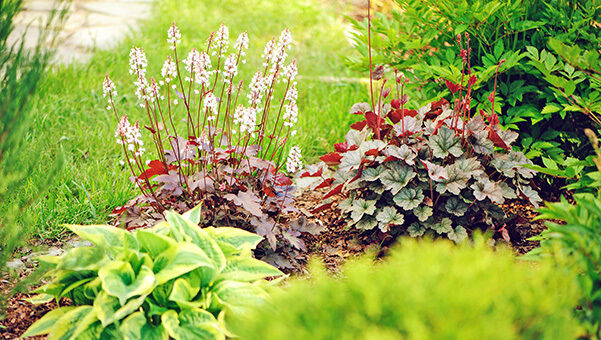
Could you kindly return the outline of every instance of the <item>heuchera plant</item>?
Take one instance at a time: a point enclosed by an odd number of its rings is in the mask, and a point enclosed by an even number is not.
[[[498,205],[509,199],[524,198],[536,205],[541,199],[529,183],[535,171],[520,166],[531,162],[521,153],[511,149],[511,144],[517,137],[517,133],[500,129],[498,118],[493,109],[491,115],[481,111],[477,115],[472,114],[471,90],[477,80],[471,73],[469,62],[469,38],[466,34],[468,46],[461,50],[464,66],[465,80],[458,84],[447,81],[447,86],[454,95],[453,105],[444,99],[433,102],[417,110],[404,108],[408,98],[404,93],[405,77],[396,74],[396,97],[388,105],[383,102],[390,92],[384,88],[385,78],[377,102],[356,104],[351,109],[351,113],[361,115],[365,118],[352,125],[344,143],[336,144],[335,151],[320,158],[336,170],[332,178],[324,178],[322,168],[306,171],[301,176],[323,177],[319,187],[332,187],[324,199],[340,193],[348,197],[337,205],[348,219],[350,225],[363,230],[378,229],[384,233],[398,234],[405,232],[414,237],[430,231],[459,242],[468,236],[467,227],[489,226],[498,230],[508,239],[503,223],[504,212]],[[488,97],[494,107],[494,90]],[[325,209],[334,202],[329,202],[317,209]],[[461,36],[457,36],[458,41],[461,47]]]
[[[51,281],[37,290],[40,294],[31,298],[30,302],[41,303],[66,297],[72,301],[72,306],[62,306],[49,312],[29,328],[23,337],[47,334],[53,339],[226,339],[230,314],[247,313],[249,308],[263,301],[267,294],[262,285],[265,277],[277,277],[283,275],[278,269],[252,257],[251,251],[263,239],[258,235],[236,228],[199,228],[200,206],[183,215],[168,211],[164,213],[168,220],[148,229],[140,229],[131,233],[113,226],[70,226],[71,230],[81,238],[94,244],[94,246],[71,249],[61,256],[44,256],[39,259],[55,267],[48,273]]]
[[[107,75],[104,82],[104,94],[108,99],[108,110],[113,111],[119,122],[115,135],[123,149],[132,180],[142,193],[113,212],[118,224],[128,229],[151,226],[164,218],[163,211],[170,209],[183,213],[202,201],[204,207],[201,220],[202,225],[218,225],[249,228],[265,237],[273,250],[281,239],[296,249],[305,249],[298,230],[279,223],[280,214],[296,210],[292,206],[294,188],[290,179],[282,172],[287,141],[295,134],[294,126],[298,116],[296,80],[297,68],[295,61],[285,64],[291,41],[291,34],[286,28],[279,37],[268,42],[264,50],[262,67],[253,77],[248,85],[236,79],[239,65],[245,62],[245,54],[249,41],[246,33],[240,34],[231,50],[228,28],[223,25],[209,36],[205,50],[192,49],[182,61],[177,50],[181,35],[174,23],[168,30],[168,43],[173,52],[164,63],[159,80],[146,77],[147,60],[142,48],[133,47],[130,53],[130,72],[135,78],[136,96],[149,121],[142,127],[150,133],[157,158],[145,160],[140,123],[129,123],[127,116],[119,116],[115,103],[116,92],[114,84]],[[301,165],[299,147],[291,147],[286,166],[287,173],[294,173]]]

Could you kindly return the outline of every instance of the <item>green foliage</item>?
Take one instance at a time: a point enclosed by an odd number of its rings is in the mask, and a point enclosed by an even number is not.
[[[95,246],[71,249],[61,256],[47,256],[39,259],[54,266],[48,274],[52,281],[37,290],[40,294],[32,299],[38,302],[66,297],[74,304],[55,309],[33,324],[23,336],[29,336],[50,333],[50,338],[73,339],[89,338],[162,339],[224,339],[228,333],[229,321],[233,314],[245,313],[247,309],[261,302],[267,296],[261,279],[283,275],[277,269],[252,257],[252,251],[261,240],[260,236],[235,228],[199,228],[200,206],[183,215],[166,211],[166,221],[148,229],[138,230],[132,233],[110,226],[69,226],[72,231]]]
[[[529,159],[544,157],[561,166],[566,154],[582,156],[580,142],[582,125],[599,124],[599,65],[596,57],[601,41],[601,31],[597,28],[601,7],[596,0],[569,1],[565,0],[514,0],[472,1],[396,0],[402,9],[393,13],[391,20],[379,13],[372,21],[372,40],[374,64],[390,65],[405,73],[412,81],[408,88],[415,103],[421,105],[443,96],[450,100],[450,92],[444,92],[444,79],[460,84],[462,72],[462,60],[448,44],[461,38],[460,48],[466,50],[472,65],[471,72],[479,80],[473,89],[473,97],[481,101],[476,110],[490,108],[485,99],[499,81],[495,108],[503,126],[521,132],[518,145]],[[367,22],[355,22],[354,27],[359,57],[350,57],[349,61],[352,65],[366,69],[368,65]],[[498,80],[494,77],[496,65],[503,59],[507,61],[500,67]],[[583,113],[593,120],[582,122],[574,113]]]
[[[268,305],[258,307],[256,312],[233,324],[241,339],[566,339],[575,338],[580,330],[571,310],[577,301],[578,289],[575,279],[558,272],[548,262],[535,265],[515,260],[509,250],[490,251],[480,240],[476,245],[455,246],[445,241],[434,242],[430,241],[405,239],[383,263],[375,264],[368,258],[348,263],[337,278],[330,277],[319,267],[313,267],[310,279],[297,279],[273,296]]]
[[[534,239],[541,240],[541,247],[533,250],[527,254],[526,258],[542,259],[552,255],[559,264],[560,271],[566,268],[576,270],[579,274],[578,278],[582,291],[582,297],[580,301],[580,307],[577,311],[578,315],[586,324],[589,334],[596,339],[601,339],[601,216],[601,196],[588,193],[575,196],[575,205],[568,203],[566,199],[562,198],[561,202],[548,203],[546,207],[541,209],[538,219],[549,219],[562,222],[547,222],[548,229]]]
[[[22,214],[23,210],[35,202],[48,186],[46,179],[51,177],[56,167],[50,162],[45,165],[45,175],[37,186],[30,191],[31,195],[27,199],[14,195],[27,183],[32,168],[37,164],[31,159],[25,159],[24,155],[28,148],[26,144],[31,122],[34,116],[31,103],[32,96],[36,93],[42,78],[45,73],[51,53],[40,44],[53,37],[51,29],[57,29],[62,21],[64,12],[56,12],[51,15],[45,29],[40,32],[40,38],[37,49],[33,51],[26,51],[22,43],[10,43],[8,38],[13,30],[13,19],[22,9],[22,0],[0,1],[0,241],[0,273],[5,273],[6,263],[24,240],[23,234],[30,228],[31,222],[26,214]],[[60,155],[55,154],[54,158],[59,165]]]

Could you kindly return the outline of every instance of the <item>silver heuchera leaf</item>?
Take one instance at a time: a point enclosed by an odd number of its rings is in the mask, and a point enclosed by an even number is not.
[[[350,129],[345,138],[346,141],[349,147],[353,145],[355,145],[360,146],[366,139],[368,135],[369,131],[369,130],[365,129],[361,131],[356,131],[358,130]]]
[[[500,130],[496,132],[508,147],[509,146],[517,139],[519,135],[517,132],[509,130]]]
[[[375,149],[379,151],[384,149],[387,145],[386,143],[381,140],[369,140],[371,141],[366,141],[361,144],[359,148],[362,154],[370,150],[374,150]]]
[[[469,237],[465,228],[461,226],[457,226],[454,231],[450,232],[447,234],[448,238],[456,243],[461,243],[466,240]]]
[[[371,190],[376,194],[380,195],[384,193],[387,189],[385,186],[380,183],[375,182],[373,183],[372,183],[367,187]]]
[[[349,197],[343,200],[338,203],[338,209],[339,209],[344,213],[346,213],[352,210],[353,202],[353,198],[351,197]]]
[[[344,153],[339,166],[339,170],[343,172],[348,172],[352,170],[357,170],[361,164],[362,154],[360,150],[349,151]]]
[[[453,232],[451,219],[447,218],[444,218],[439,222],[431,225],[430,227],[434,230],[439,234],[448,233]]]
[[[362,174],[361,179],[365,181],[372,182],[378,180],[383,172],[387,169],[385,167],[381,165],[380,166],[373,168],[367,168],[363,170]]]
[[[505,176],[510,178],[514,178],[516,174],[515,168],[517,164],[509,159],[507,154],[493,153],[493,158],[490,163],[497,171],[501,173]]]
[[[429,217],[433,215],[433,209],[430,207],[426,205],[421,205],[412,210],[414,214],[418,219],[418,220],[422,222],[426,222]]]
[[[376,208],[376,200],[371,200],[357,199],[353,201],[352,206],[351,216],[352,220],[356,223],[361,219],[362,219],[364,215],[371,215],[375,212]]]
[[[516,171],[524,178],[533,178],[536,173],[536,171],[520,166],[525,164],[532,165],[533,163],[528,159],[525,156],[522,152],[514,151],[512,149],[508,155],[508,160],[516,164]]]
[[[481,164],[475,156],[470,158],[461,158],[457,159],[453,165],[457,171],[462,176],[467,179],[479,177],[484,171]]]
[[[481,201],[488,198],[495,203],[502,204],[505,200],[500,190],[497,186],[495,182],[491,182],[489,179],[485,178],[481,178],[469,187],[473,189],[473,193],[477,200]]]
[[[348,112],[351,113],[351,114],[359,112],[364,113],[371,111],[371,106],[367,103],[355,103]]]
[[[384,150],[385,155],[395,157],[409,165],[414,165],[415,163],[414,159],[418,155],[414,151],[409,148],[405,143],[399,147],[394,145],[388,145]]]
[[[379,223],[379,229],[383,232],[389,231],[389,225],[402,225],[404,222],[404,216],[397,211],[397,209],[391,206],[386,206],[377,213],[376,219]]]
[[[422,190],[418,190],[410,188],[403,188],[399,193],[394,196],[393,200],[397,205],[405,210],[410,211],[419,206],[423,202],[424,196]]]
[[[478,115],[473,117],[472,117],[466,125],[466,127],[472,134],[484,131],[487,127],[487,125],[482,116]]]
[[[423,235],[426,230],[426,228],[420,224],[416,222],[414,222],[408,227],[407,231],[411,237],[418,237]]]
[[[393,195],[395,195],[409,183],[416,175],[416,174],[411,167],[404,165],[399,162],[392,162],[389,168],[380,175],[380,180],[385,187],[390,190]]]
[[[445,210],[446,208],[447,212],[452,214],[456,216],[463,216],[468,209],[468,205],[458,198],[456,197],[450,197],[447,201],[445,205]]]
[[[543,201],[542,200],[539,195],[538,192],[529,186],[525,185],[520,187],[520,190],[523,195],[527,197],[530,202],[537,208],[539,207],[539,203]]]
[[[434,157],[442,158],[446,158],[450,154],[456,157],[462,156],[463,152],[461,145],[461,138],[455,135],[455,132],[449,128],[443,125],[439,129],[437,134],[430,137],[429,145],[433,153]]]
[[[474,143],[473,141],[472,146],[475,152],[484,155],[491,155],[494,151],[494,143],[490,140],[488,131],[486,129],[485,131],[481,131],[473,134],[474,138]]]
[[[360,220],[360,221],[355,224],[355,227],[362,230],[370,230],[374,228],[378,225],[378,223],[375,218],[371,217],[367,217]]]
[[[437,182],[441,182],[447,179],[448,177],[447,170],[443,167],[425,160],[421,161],[426,168],[428,175],[433,181]]]
[[[496,184],[501,191],[501,193],[505,199],[513,199],[517,198],[517,196],[516,191],[512,188],[505,182],[501,182]]]
[[[393,125],[394,130],[397,135],[402,135],[403,131],[411,133],[416,133],[422,131],[421,126],[421,121],[420,121],[414,117],[409,116],[405,116],[403,120]]]

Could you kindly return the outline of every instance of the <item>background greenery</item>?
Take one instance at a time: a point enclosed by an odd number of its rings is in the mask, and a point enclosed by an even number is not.
[[[143,119],[142,113],[135,104],[133,80],[128,71],[128,53],[133,44],[146,50],[149,62],[148,75],[160,75],[160,68],[170,51],[166,43],[166,30],[174,20],[182,31],[182,47],[179,53],[185,57],[191,47],[203,45],[209,33],[223,23],[228,25],[232,39],[246,29],[251,39],[247,65],[240,72],[240,78],[249,81],[257,66],[265,43],[273,36],[277,36],[284,27],[289,27],[296,43],[289,58],[297,58],[299,70],[298,82],[300,111],[297,138],[292,142],[301,145],[306,160],[313,160],[334,142],[342,139],[345,128],[353,118],[347,112],[352,104],[366,97],[364,86],[342,80],[322,81],[322,76],[347,78],[359,75],[346,69],[340,56],[353,52],[344,35],[344,25],[336,8],[316,0],[252,1],[234,0],[218,1],[195,1],[159,0],[150,19],[141,25],[143,29],[113,49],[96,53],[89,64],[61,67],[53,71],[43,83],[33,103],[32,130],[26,135],[28,148],[22,159],[35,159],[36,165],[29,174],[26,186],[14,193],[15,197],[32,197],[61,148],[65,151],[67,161],[65,166],[55,178],[45,198],[27,211],[35,228],[34,235],[46,238],[58,238],[65,231],[60,225],[64,223],[88,224],[106,221],[111,210],[133,196],[133,188],[127,178],[127,172],[118,164],[122,156],[113,136],[116,123],[113,114],[105,110],[106,104],[102,97],[101,84],[105,74],[109,72],[119,91],[118,104],[121,113],[127,113],[131,119]]]

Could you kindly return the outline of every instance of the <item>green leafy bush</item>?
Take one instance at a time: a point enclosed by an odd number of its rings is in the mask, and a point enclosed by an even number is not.
[[[34,297],[32,301],[47,301],[67,296],[72,302],[72,306],[62,306],[48,313],[30,327],[24,336],[50,333],[50,338],[71,339],[94,338],[159,339],[224,339],[228,332],[227,323],[232,314],[241,313],[265,299],[266,293],[261,286],[261,280],[267,277],[280,276],[281,272],[269,265],[252,257],[251,251],[263,239],[259,236],[236,228],[199,228],[200,206],[183,215],[166,211],[166,220],[149,229],[141,229],[132,233],[110,226],[70,226],[71,230],[85,240],[92,242],[96,246],[73,249],[60,256],[42,257],[42,261],[53,264],[55,268],[48,273],[52,281],[37,290],[41,294]]]
[[[530,159],[543,156],[561,165],[567,154],[582,153],[579,146],[581,125],[591,125],[599,120],[599,97],[596,90],[589,88],[588,83],[597,82],[596,72],[584,72],[570,62],[564,64],[557,55],[566,56],[549,38],[584,51],[598,51],[601,41],[601,30],[597,27],[601,8],[595,0],[569,1],[565,0],[453,1],[413,0],[396,0],[402,10],[394,12],[391,19],[379,13],[372,23],[373,63],[392,66],[405,73],[412,81],[409,87],[416,105],[422,105],[441,96],[451,97],[449,92],[444,93],[444,80],[460,83],[462,62],[448,46],[449,42],[456,41],[457,34],[468,35],[471,40],[471,53],[472,71],[480,82],[475,86],[473,95],[480,103],[477,109],[491,108],[484,99],[495,87],[494,73],[497,63],[504,58],[507,62],[499,70],[503,75],[499,77],[496,110],[503,126],[520,131],[519,145]],[[360,56],[349,58],[351,65],[367,68],[368,63],[367,22],[355,22],[355,39]],[[581,111],[593,120],[584,122],[572,114]],[[550,47],[554,52],[542,51]]]
[[[541,247],[533,250],[525,256],[528,258],[543,258],[552,255],[560,265],[560,268],[574,268],[580,275],[578,276],[583,294],[580,303],[580,307],[577,311],[581,319],[587,324],[590,335],[597,339],[601,339],[601,202],[601,196],[590,194],[576,195],[574,206],[564,198],[560,202],[548,203],[546,207],[541,209],[539,219],[549,219],[562,222],[547,222],[548,229],[534,239],[541,240]]]
[[[516,261],[509,250],[492,251],[480,242],[476,245],[455,246],[447,241],[432,241],[402,240],[400,247],[392,250],[389,258],[377,265],[367,258],[346,265],[339,278],[328,277],[320,268],[313,268],[311,280],[299,279],[290,283],[286,289],[274,294],[269,304],[257,309],[255,313],[233,324],[241,339],[566,339],[575,338],[579,330],[571,308],[577,300],[578,290],[575,280],[558,272],[548,263],[534,264]]]

